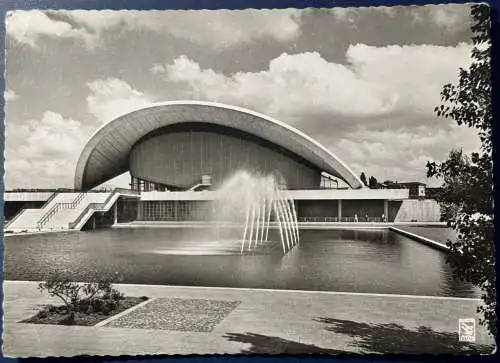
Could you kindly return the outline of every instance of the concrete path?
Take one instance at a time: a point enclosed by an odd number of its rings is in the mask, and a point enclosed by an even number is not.
[[[127,296],[147,296],[153,298],[201,299],[235,301],[241,302],[209,332],[175,331],[111,327],[107,325],[96,327],[79,327],[27,324],[18,322],[35,314],[41,304],[54,303],[58,301],[37,291],[35,282],[5,281],[4,286],[4,355],[12,357],[96,355],[183,354],[207,354],[240,353],[246,351],[256,351],[255,343],[252,339],[235,341],[228,339],[227,334],[235,333],[266,337],[269,341],[296,342],[304,345],[343,351],[362,352],[352,336],[326,330],[327,324],[313,320],[320,318],[331,318],[371,324],[397,323],[412,331],[421,326],[427,326],[433,330],[453,333],[457,332],[459,318],[478,318],[475,311],[479,301],[472,299],[391,295],[244,289],[139,285],[114,285]],[[493,344],[485,329],[477,325],[477,344]]]

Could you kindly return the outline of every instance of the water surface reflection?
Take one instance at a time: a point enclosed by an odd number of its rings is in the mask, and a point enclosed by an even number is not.
[[[257,251],[240,256],[240,241],[228,230],[217,230],[197,228],[145,228],[141,229],[111,229],[88,232],[79,232],[26,236],[10,236],[5,239],[5,279],[16,280],[43,280],[52,276],[63,276],[79,281],[109,276],[116,282],[128,283],[287,289],[428,295],[470,297],[480,296],[475,288],[453,278],[451,269],[445,262],[445,253],[413,241],[392,231],[384,230],[302,230],[300,244],[284,257],[279,243],[268,243]],[[271,234],[269,238],[278,241],[278,236]]]

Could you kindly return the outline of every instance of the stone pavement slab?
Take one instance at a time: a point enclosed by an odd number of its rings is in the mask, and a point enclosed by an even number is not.
[[[128,314],[122,316],[106,325],[107,327],[124,328],[134,328],[179,331],[204,332],[210,332],[239,305],[240,301],[228,301],[201,299],[158,298]]]

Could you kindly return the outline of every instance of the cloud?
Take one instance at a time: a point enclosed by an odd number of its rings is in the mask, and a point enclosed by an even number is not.
[[[469,27],[471,23],[471,17],[470,12],[464,10],[464,5],[454,4],[446,4],[448,5],[431,6],[427,6],[423,7],[432,21],[438,26],[442,28],[446,31],[452,33],[461,30],[465,27]]]
[[[82,147],[90,132],[89,128],[85,127],[78,121],[69,118],[65,118],[60,114],[50,111],[46,111],[39,120],[29,120],[23,123],[14,123],[6,122],[6,157],[5,161],[6,177],[6,184],[21,187],[41,186],[50,187],[60,187],[62,183],[67,186],[72,185],[73,170]]]
[[[397,9],[401,9],[401,7],[393,6],[388,7],[386,6],[374,6],[372,7],[347,7],[345,8],[339,7],[331,9],[330,12],[334,15],[336,20],[346,22],[353,24],[359,20],[359,17],[367,14],[371,14],[382,15],[392,18],[397,15]]]
[[[18,99],[19,97],[14,90],[9,89],[4,92],[4,97],[5,101],[13,101]]]
[[[380,181],[388,180],[409,181],[426,181],[426,161],[442,161],[452,148],[462,147],[465,152],[469,153],[478,149],[480,145],[479,139],[471,130],[461,126],[450,124],[442,128],[419,126],[409,129],[395,129],[375,130],[360,129],[344,135],[340,140],[334,140],[330,146],[349,165],[359,174],[363,171],[374,176]]]
[[[429,45],[409,46],[403,46],[391,45],[383,47],[375,47],[358,44],[349,47],[346,54],[347,59],[356,73],[361,79],[383,85],[397,94],[398,100],[398,106],[400,110],[410,110],[429,113],[440,100],[440,91],[444,84],[457,81],[459,67],[468,67],[471,62],[470,56],[472,48],[469,44],[460,44],[455,47],[449,47]]]
[[[152,69],[157,73],[162,73],[167,81],[182,83],[190,87],[193,97],[236,104],[243,104],[271,114],[301,114],[308,110],[313,109],[317,112],[360,115],[381,114],[388,112],[394,107],[395,95],[380,85],[360,78],[348,67],[340,64],[330,63],[315,52],[290,55],[285,53],[271,61],[268,70],[260,72],[239,72],[229,76],[216,72],[211,69],[201,69],[199,64],[183,56],[177,58],[174,62],[163,67],[157,65]]]
[[[150,104],[154,101],[154,97],[133,88],[129,84],[122,80],[115,78],[108,78],[106,79],[98,79],[86,84],[91,91],[87,99],[87,104],[89,112],[95,116],[101,123],[107,122],[117,117],[143,106]]]
[[[192,98],[223,102],[249,107],[276,117],[293,118],[306,118],[313,115],[329,115],[330,122],[345,121],[341,116],[356,117],[365,124],[367,116],[381,118],[404,112],[424,113],[432,117],[432,110],[440,100],[440,90],[444,84],[456,80],[459,67],[468,65],[470,61],[470,46],[445,47],[425,45],[417,46],[395,46],[377,47],[358,44],[349,47],[346,54],[348,64],[328,62],[317,52],[293,54],[283,54],[270,61],[268,69],[260,72],[239,72],[228,75],[217,72],[211,69],[202,69],[198,63],[184,56],[179,57],[169,64],[155,64],[151,72],[163,75],[166,82],[175,83],[188,88]]]
[[[9,36],[21,43],[26,44],[38,50],[40,39],[44,37],[79,39],[90,47],[94,46],[97,39],[94,34],[89,33],[85,28],[76,28],[71,24],[67,22],[53,19],[48,16],[47,13],[39,10],[16,10],[8,13],[6,20],[6,31]]]
[[[382,180],[389,179],[425,180],[425,165],[428,160],[443,160],[451,149],[462,145],[468,152],[479,149],[479,141],[472,130],[454,125],[452,120],[437,119],[433,112],[434,106],[440,103],[440,92],[444,84],[457,81],[458,68],[470,64],[470,46],[463,44],[453,47],[425,45],[415,46],[391,46],[377,47],[358,44],[349,47],[346,53],[347,64],[328,62],[318,53],[283,54],[270,61],[268,69],[258,72],[239,72],[232,74],[223,74],[210,69],[204,69],[195,61],[182,56],[167,64],[155,64],[151,71],[162,76],[168,87],[186,87],[191,98],[227,103],[250,108],[268,114],[299,128],[329,148],[357,172],[366,171]]]
[[[35,47],[40,37],[46,36],[81,39],[91,48],[94,48],[99,42],[103,34],[112,30],[152,31],[161,34],[170,34],[178,38],[201,44],[209,44],[214,48],[250,42],[258,39],[267,37],[280,41],[286,41],[294,39],[300,34],[300,10],[290,9],[281,10],[252,10],[238,11],[218,10],[210,11],[206,10],[168,11],[113,11],[109,10],[99,11],[95,10],[51,11],[15,11],[10,14],[7,25],[7,33],[18,41]]]

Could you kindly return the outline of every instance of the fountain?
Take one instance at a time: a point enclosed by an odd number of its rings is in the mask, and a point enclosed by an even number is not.
[[[242,227],[241,248],[241,253],[254,250],[268,241],[270,226],[277,226],[283,254],[288,252],[299,243],[299,231],[294,203],[287,189],[272,175],[262,176],[243,171],[237,172],[222,184],[217,191],[218,196],[214,206],[213,217],[214,221],[229,221]]]

